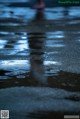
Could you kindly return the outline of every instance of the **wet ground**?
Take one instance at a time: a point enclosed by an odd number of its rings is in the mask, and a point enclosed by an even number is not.
[[[61,7],[47,8],[43,11],[37,11],[27,7],[9,7],[2,4],[0,6],[0,89],[0,96],[1,102],[0,104],[3,109],[7,108],[11,110],[12,116],[11,118],[14,119],[15,117],[23,119],[34,118],[38,119],[43,118],[43,119],[52,117],[59,112],[61,113],[59,114],[66,113],[76,114],[80,113],[80,93],[79,95],[80,87],[80,11],[80,7]],[[23,108],[25,104],[25,110],[23,114],[23,109]],[[22,111],[22,115],[19,115],[19,111]],[[6,101],[2,99],[6,97]],[[15,109],[16,106],[21,107]],[[27,110],[30,105],[29,112]],[[28,96],[25,95],[29,92]],[[24,85],[26,87],[20,87]],[[4,105],[4,101],[7,104]],[[32,103],[30,102],[32,98]],[[11,97],[10,99],[7,97]],[[10,103],[8,103],[9,99]],[[27,115],[28,113],[31,115]],[[38,101],[39,98],[39,103]],[[60,104],[60,109],[59,107]],[[26,116],[25,115],[26,112]]]

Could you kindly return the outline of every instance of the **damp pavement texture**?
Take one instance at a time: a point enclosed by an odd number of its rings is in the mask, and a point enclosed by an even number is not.
[[[46,118],[51,119],[49,118],[54,118],[55,114],[64,116],[64,114],[80,114],[80,57],[80,7],[76,6],[68,7],[61,7],[47,8],[43,11],[37,11],[32,9],[28,7],[11,7],[6,5],[0,4],[0,89],[0,109],[10,109],[10,119],[29,119],[36,118],[34,119]],[[56,117],[57,119],[60,117]]]
[[[2,109],[9,109],[10,111],[10,118],[13,119],[34,119],[32,118],[39,119],[46,119],[44,118],[51,119],[55,119],[54,114],[54,113],[57,114],[56,116],[60,116],[59,114],[61,114],[62,119],[64,118],[64,114],[74,114],[79,115],[80,111],[80,93],[78,92],[69,92],[61,89],[41,87],[23,87],[14,87],[16,88],[12,88],[2,89],[0,91],[0,107],[2,107]],[[51,115],[53,117],[48,117],[48,115],[51,111],[52,112]],[[56,118],[58,119],[61,117]],[[74,97],[75,99],[72,98]],[[56,113],[57,112],[59,113]]]

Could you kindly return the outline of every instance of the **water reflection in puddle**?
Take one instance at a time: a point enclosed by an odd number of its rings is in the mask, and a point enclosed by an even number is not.
[[[62,31],[58,31],[54,32],[48,32],[47,35],[48,38],[63,38],[64,36],[64,32]],[[55,42],[57,42],[56,39]]]
[[[0,40],[0,49],[5,47],[3,46],[5,45],[7,41],[5,40]]]
[[[74,7],[70,8],[70,10],[69,15],[73,17],[80,17],[80,12],[79,11],[80,7],[77,7],[77,10],[76,8],[75,10],[76,7]]]
[[[37,77],[34,79],[39,78],[41,78],[41,74],[43,78],[47,80],[48,79],[44,76],[53,76],[57,74],[61,70],[80,73],[79,64],[80,58],[79,53],[80,55],[79,48],[79,44],[75,41],[79,42],[79,38],[80,32],[78,27],[73,25],[78,25],[79,27],[79,19],[80,15],[79,11],[80,7],[70,7],[69,9],[60,7],[56,8],[48,8],[43,11],[45,12],[36,12],[36,10],[33,10],[29,8],[18,8],[2,7],[0,15],[0,22],[1,28],[5,27],[8,30],[3,29],[1,30],[0,35],[0,62],[0,70],[8,70],[12,72],[7,72],[4,77],[11,78],[16,74],[16,78],[23,78],[27,77],[23,74],[30,73],[30,76]],[[26,28],[28,24],[32,25],[31,31],[25,30],[30,28]],[[50,29],[54,27],[53,31],[46,31],[47,27],[48,28]],[[18,32],[17,29],[16,25],[18,25],[20,30],[22,31]],[[39,28],[40,28],[44,31],[39,32]],[[12,30],[11,32],[10,28],[12,29],[14,26],[14,31]],[[74,66],[73,68],[73,64],[75,64]],[[1,80],[2,78],[2,77],[0,77]],[[3,78],[3,79],[7,79],[5,78]],[[77,30],[74,29],[76,28]]]
[[[45,15],[46,13],[46,19],[53,20],[58,19],[62,19],[64,17],[62,13],[63,13],[63,8],[61,7],[62,8],[58,8],[46,9]]]
[[[6,7],[2,6],[0,14],[0,70],[0,88],[7,88],[9,89],[0,89],[0,107],[8,109],[10,110],[10,116],[13,118],[25,118],[37,118],[42,118],[46,119],[48,117],[50,119],[51,115],[55,116],[54,113],[58,115],[59,110],[60,111],[64,112],[68,110],[69,114],[75,111],[78,112],[80,111],[80,106],[76,107],[80,102],[80,96],[77,91],[80,91],[80,43],[80,26],[79,21],[80,13],[79,15],[80,8],[78,7],[65,8],[59,7],[55,8],[45,9],[44,12],[40,11],[32,10],[29,8],[22,8]],[[9,88],[14,86],[16,88]],[[24,107],[24,112],[22,111]],[[20,114],[16,112],[21,112]],[[14,113],[16,113],[15,116],[14,117]],[[76,93],[73,92],[76,91]],[[57,111],[57,113],[54,112]]]

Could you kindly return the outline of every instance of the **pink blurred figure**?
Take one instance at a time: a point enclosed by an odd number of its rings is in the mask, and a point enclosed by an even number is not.
[[[43,1],[44,0],[36,0],[38,4],[39,5],[34,6],[35,9],[44,9],[45,5]]]

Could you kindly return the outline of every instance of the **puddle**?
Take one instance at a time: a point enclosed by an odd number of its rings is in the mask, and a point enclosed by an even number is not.
[[[43,11],[45,12],[39,12],[35,10],[33,10],[27,7],[28,8],[24,7],[23,8],[19,7],[12,7],[2,6],[0,9],[1,9],[0,16],[0,24],[1,28],[0,33],[0,70],[8,70],[12,72],[4,73],[3,77],[4,81],[6,79],[14,79],[14,76],[16,76],[16,79],[23,78],[21,79],[29,78],[25,76],[29,76],[35,79],[39,78],[40,75],[42,75],[44,80],[48,77],[48,78],[53,76],[53,77],[57,75],[57,77],[60,71],[73,73],[80,74],[80,70],[79,65],[80,58],[79,43],[78,45],[80,32],[79,29],[79,18],[80,16],[79,11],[80,7],[75,7],[63,8],[64,7],[47,8]],[[37,78],[36,71],[39,76]],[[1,75],[0,80],[2,80],[2,76]]]
[[[63,115],[66,114],[79,114],[80,110],[80,93],[79,95],[80,87],[80,43],[80,21],[79,23],[80,15],[80,7],[70,7],[66,8],[62,7],[47,8],[43,11],[39,11],[33,10],[27,7],[9,7],[2,5],[0,7],[0,107],[3,109],[10,109],[10,118],[15,119],[19,119],[17,118],[24,119],[50,119],[50,117],[63,118]],[[55,115],[61,115],[60,116]],[[24,107],[24,112],[23,110]]]

